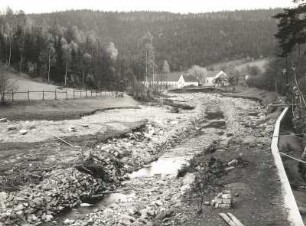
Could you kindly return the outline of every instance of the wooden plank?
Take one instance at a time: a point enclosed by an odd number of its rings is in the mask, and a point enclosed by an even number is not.
[[[242,224],[242,222],[235,217],[232,213],[227,213],[228,215],[232,220],[233,221],[235,222],[237,226],[244,226],[244,224]]]
[[[59,137],[55,135],[52,135],[51,133],[51,135],[64,143],[72,147],[74,147],[72,144]]]
[[[220,216],[228,225],[233,226],[239,226],[233,221],[232,220],[227,214],[223,213],[219,213]]]
[[[287,107],[286,107],[276,121],[273,135],[271,145],[271,149],[274,160],[279,178],[281,183],[282,196],[284,203],[284,208],[286,208],[288,213],[287,218],[290,223],[290,225],[300,226],[304,226],[304,224],[301,216],[294,196],[283,164],[279,151],[278,147],[280,124],[283,118],[286,114],[289,108]]]

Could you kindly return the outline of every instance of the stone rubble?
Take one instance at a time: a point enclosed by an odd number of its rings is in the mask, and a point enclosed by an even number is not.
[[[23,187],[18,191],[6,193],[0,193],[0,216],[0,225],[16,225],[22,223],[33,225],[42,222],[48,222],[54,220],[54,216],[65,209],[80,206],[86,207],[83,200],[92,196],[109,192],[123,185],[122,181],[127,180],[129,173],[141,168],[156,159],[164,150],[172,148],[182,141],[197,134],[202,129],[200,125],[204,119],[202,109],[195,108],[194,117],[188,118],[181,116],[161,122],[150,120],[144,128],[129,133],[122,137],[109,139],[105,142],[97,144],[93,147],[82,150],[77,159],[76,167],[58,168],[51,171],[43,172],[43,179],[39,184]],[[88,214],[84,219],[66,219],[63,224],[76,226],[84,225],[153,225],[153,222],[162,222],[174,214],[172,207],[180,205],[180,198],[190,187],[196,176],[187,174],[184,178],[174,181],[170,178],[160,179],[138,179],[135,187],[130,187],[130,190],[136,190],[146,186],[152,188],[144,195],[136,192],[136,196],[141,199],[141,203],[137,203],[133,206],[125,205],[121,206],[120,202]],[[257,115],[251,115],[237,122],[230,118],[233,122],[227,125],[230,136],[225,136],[227,145],[249,142],[250,145],[258,145],[266,139],[267,133],[272,133],[273,129],[271,123],[274,119],[265,117],[264,110]],[[248,127],[260,127],[260,133],[255,135],[260,139],[256,141],[247,139],[241,140],[235,134],[235,123]],[[216,197],[211,204],[218,208],[230,208],[233,202],[230,192],[225,191]],[[199,98],[206,98],[206,101],[218,101],[219,95],[192,94],[183,98],[187,101],[199,101]],[[235,166],[237,159],[233,159],[228,165]],[[11,130],[17,130],[17,126],[11,125]],[[67,129],[71,132],[76,128],[71,127]],[[84,124],[83,128],[89,128],[88,124]],[[98,165],[99,172],[94,171]],[[248,100],[237,100],[243,103]],[[250,105],[245,103],[248,108]]]
[[[157,157],[164,149],[172,147],[181,140],[189,136],[193,129],[194,125],[183,117],[173,120],[169,119],[166,123],[160,124],[157,122],[149,122],[145,128],[141,130],[129,133],[122,138],[111,138],[105,143],[98,144],[93,148],[84,150],[78,158],[76,167],[66,168],[59,168],[41,173],[43,179],[39,184],[28,186],[20,187],[19,191],[9,192],[4,200],[1,204],[4,208],[0,208],[0,223],[6,225],[13,225],[21,223],[34,224],[51,221],[55,215],[61,212],[65,209],[77,206],[82,203],[82,199],[111,190],[114,190],[121,182],[127,178],[127,174],[143,166],[156,159]],[[100,175],[94,175],[91,170],[89,174],[82,171],[78,170],[78,166],[84,170],[92,169],[92,164],[97,164],[102,167],[106,177],[102,179]],[[143,220],[154,217],[156,213],[155,209],[162,203],[158,201],[152,205],[153,209],[146,211],[146,216]],[[26,134],[29,130],[21,129],[19,134]],[[13,125],[9,125],[10,131],[18,128]],[[28,121],[24,125],[32,125]],[[167,127],[167,125],[175,125],[175,127]],[[65,224],[72,224],[68,220]],[[86,164],[90,162],[91,165]],[[198,117],[197,114],[194,118]]]
[[[230,209],[231,208],[233,203],[231,191],[227,190],[224,191],[220,193],[211,201],[211,205],[216,208],[226,209]]]

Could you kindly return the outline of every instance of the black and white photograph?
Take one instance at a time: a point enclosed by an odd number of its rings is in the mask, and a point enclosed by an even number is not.
[[[73,0],[0,0],[0,226],[305,226],[306,220],[306,0]]]

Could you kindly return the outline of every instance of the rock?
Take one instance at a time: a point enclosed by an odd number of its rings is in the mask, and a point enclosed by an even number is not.
[[[75,127],[69,127],[68,130],[70,132],[76,132],[76,131]]]
[[[28,131],[24,129],[22,129],[18,132],[22,135],[24,135],[28,133]]]
[[[6,208],[5,201],[7,197],[7,193],[5,192],[0,192],[0,209],[5,209]]]
[[[7,118],[0,118],[0,123],[3,123],[8,121]]]
[[[9,125],[7,128],[8,131],[17,130],[17,126],[15,125]]]
[[[158,200],[159,201],[155,201],[154,204],[157,206],[162,206],[164,204],[162,202]]]
[[[35,214],[31,214],[31,216],[30,214],[28,218],[33,222],[36,222],[38,219],[36,215]]]
[[[171,126],[172,125],[174,125],[178,124],[178,121],[172,120],[174,121],[170,121]]]
[[[209,201],[205,201],[204,204],[204,205],[209,206],[210,204],[210,202]]]
[[[179,109],[177,107],[173,107],[170,111],[172,113],[179,113]]]
[[[171,209],[167,210],[165,210],[160,212],[155,218],[155,220],[161,221],[162,220],[166,218],[170,217],[174,215],[174,211]]]
[[[16,207],[14,209],[15,211],[19,211],[24,209],[24,207],[21,203]]]
[[[30,127],[29,125],[29,130],[32,130],[36,128],[36,126],[35,125],[31,125]]]
[[[121,225],[128,226],[132,224],[132,223],[136,221],[136,219],[134,217],[127,215],[122,214],[121,216],[120,223]]]
[[[73,224],[74,222],[74,220],[66,219],[65,219],[63,223],[66,225]]]
[[[220,193],[211,201],[211,205],[215,207],[216,208],[220,208],[227,209],[231,208],[232,202],[233,202],[231,192],[228,190],[226,190]]]
[[[195,179],[195,174],[193,173],[187,173],[184,177],[182,183],[184,185],[189,185],[193,183]]]
[[[52,220],[53,218],[53,216],[52,215],[44,214],[42,216],[42,220],[48,222]]]
[[[92,206],[92,204],[86,203],[81,203],[80,206],[83,207],[88,207]]]

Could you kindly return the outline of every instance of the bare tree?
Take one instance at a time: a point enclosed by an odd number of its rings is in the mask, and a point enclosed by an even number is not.
[[[62,56],[65,63],[65,68],[64,83],[66,87],[67,83],[68,73],[68,68],[71,61],[71,58],[72,48],[71,44],[68,44],[66,40],[64,39],[66,38],[62,38],[61,41],[62,46],[63,56]]]

